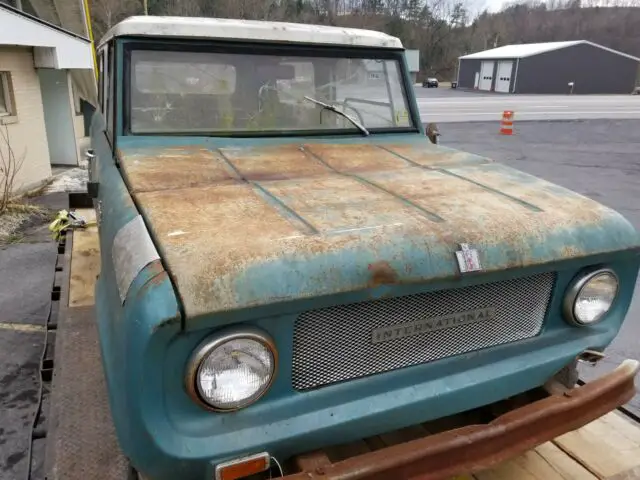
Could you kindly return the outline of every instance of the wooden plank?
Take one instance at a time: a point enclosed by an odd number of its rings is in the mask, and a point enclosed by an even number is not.
[[[94,292],[96,279],[100,269],[100,262],[99,239],[97,226],[93,225],[84,229],[77,229],[73,231],[73,238],[71,262],[70,268],[69,303],[70,307],[90,306],[95,303]],[[95,222],[95,211],[92,209],[79,209],[74,212],[83,217],[88,222]]]
[[[640,467],[634,467],[633,469],[626,471],[620,473],[608,478],[607,480],[636,480],[640,479]]]
[[[591,473],[553,444],[549,442],[526,453],[486,471],[475,473],[477,480],[598,480]]]
[[[563,435],[553,441],[556,445],[594,474],[598,478],[609,479],[617,476],[623,478],[631,472],[640,470],[640,427],[622,418],[618,412],[612,412],[577,430]]]
[[[617,412],[612,412],[600,418],[601,423],[618,432],[632,442],[639,446],[640,446],[640,425],[634,421],[622,414]]]
[[[596,480],[597,478],[581,465],[551,442],[548,442],[535,449],[540,456],[548,462],[561,476],[561,478],[572,479]]]
[[[88,223],[95,223],[96,219],[96,213],[94,209],[92,208],[85,208],[79,209],[81,208],[77,209],[73,209],[73,213],[76,214],[81,217]]]

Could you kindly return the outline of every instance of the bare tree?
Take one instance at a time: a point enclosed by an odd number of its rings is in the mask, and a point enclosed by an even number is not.
[[[11,199],[14,192],[16,178],[23,165],[25,155],[18,158],[15,153],[11,144],[10,136],[8,131],[8,127],[4,124],[4,129],[0,129],[0,215],[6,212],[10,204]]]
[[[97,39],[101,37],[113,26],[129,16],[142,13],[142,4],[137,0],[100,0],[92,2],[91,9],[92,21],[94,33]]]
[[[372,29],[398,36],[406,47],[420,49],[422,72],[445,77],[454,75],[458,56],[506,44],[585,39],[640,57],[640,0],[508,0],[501,11],[493,13],[479,10],[485,0],[148,0],[150,15],[207,16],[248,19],[289,21]],[[92,13],[95,33],[98,37],[116,23],[129,15],[142,13],[142,0],[100,0],[93,3]]]

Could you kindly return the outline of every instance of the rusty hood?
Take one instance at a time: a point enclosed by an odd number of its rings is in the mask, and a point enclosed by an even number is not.
[[[478,250],[483,271],[508,269],[633,248],[639,243],[635,230],[622,216],[594,201],[563,188],[486,159],[431,144],[319,143],[248,147],[197,146],[122,148],[119,153],[123,171],[159,250],[174,279],[188,317],[341,292],[360,290],[386,284],[426,282],[460,275],[455,253],[464,242]]]

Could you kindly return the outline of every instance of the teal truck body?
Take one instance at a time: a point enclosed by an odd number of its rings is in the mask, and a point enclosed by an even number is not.
[[[425,135],[399,40],[382,34],[325,27],[284,27],[231,21],[133,18],[115,27],[99,47],[101,109],[93,117],[89,190],[94,196],[100,235],[101,271],[95,292],[100,344],[111,409],[121,449],[145,479],[218,478],[225,462],[263,452],[280,463],[298,454],[473,409],[539,387],[575,362],[584,351],[603,351],[619,331],[631,300],[640,263],[638,234],[621,215],[581,195],[481,157],[430,143]],[[204,373],[202,363],[214,342],[238,341],[214,369]],[[219,376],[209,384],[204,375],[245,374],[246,386]],[[599,309],[589,323],[576,317],[577,301],[587,313]],[[212,401],[218,387],[237,400]],[[586,280],[594,280],[589,299],[582,299]]]

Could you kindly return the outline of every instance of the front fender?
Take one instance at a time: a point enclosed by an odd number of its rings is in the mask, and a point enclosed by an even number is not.
[[[115,282],[108,282],[104,275],[99,278],[97,290],[97,311],[99,338],[112,416],[119,443],[124,453],[138,470],[145,473],[177,468],[175,462],[165,465],[161,462],[169,457],[155,441],[158,435],[153,430],[155,410],[162,407],[160,398],[151,398],[150,392],[158,390],[147,386],[162,380],[162,363],[156,360],[161,359],[168,343],[181,332],[181,317],[175,292],[167,274],[157,260],[144,268],[132,283],[122,308],[112,300],[118,294]]]

